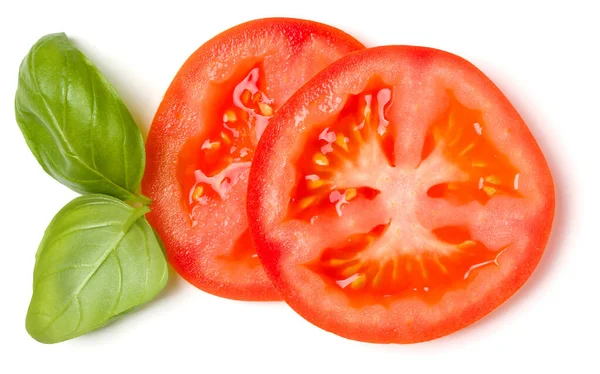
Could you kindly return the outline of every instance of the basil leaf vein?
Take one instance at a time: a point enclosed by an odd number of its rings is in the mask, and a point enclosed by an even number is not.
[[[102,195],[86,195],[74,199],[59,212],[48,226],[37,253],[34,274],[34,289],[26,320],[27,331],[35,339],[44,343],[55,343],[79,336],[104,325],[116,317],[134,309],[155,297],[165,286],[168,274],[166,261],[160,241],[143,216],[149,209],[145,207],[134,208],[115,198]]]
[[[79,193],[102,193],[123,199],[149,203],[149,199],[135,194],[139,188],[145,164],[145,150],[142,136],[131,114],[115,90],[89,59],[74,47],[64,33],[48,35],[40,39],[32,48],[21,64],[15,102],[15,110],[17,122],[31,151],[46,172],[61,183]]]

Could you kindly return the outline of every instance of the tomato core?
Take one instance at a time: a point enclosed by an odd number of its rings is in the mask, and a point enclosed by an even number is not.
[[[448,105],[440,117],[431,123],[424,139],[420,163],[416,166],[406,164],[394,154],[395,127],[386,115],[393,102],[393,88],[375,82],[360,94],[351,96],[337,117],[308,134],[305,146],[296,163],[297,179],[290,197],[287,219],[300,219],[314,224],[316,219],[341,220],[345,209],[359,199],[369,199],[384,220],[367,232],[356,233],[340,240],[339,245],[326,248],[317,259],[305,265],[320,276],[332,287],[348,295],[353,303],[363,304],[384,303],[399,297],[413,295],[430,302],[436,302],[447,290],[465,286],[469,276],[483,266],[500,266],[502,252],[510,243],[498,248],[490,248],[474,238],[466,227],[458,226],[434,227],[423,221],[417,212],[419,201],[426,199],[445,199],[452,206],[474,203],[485,206],[492,196],[504,195],[510,198],[521,198],[518,188],[519,172],[485,135],[485,125],[480,111],[468,108],[458,101],[450,90],[447,95]],[[452,170],[441,180],[439,174],[442,169]]]

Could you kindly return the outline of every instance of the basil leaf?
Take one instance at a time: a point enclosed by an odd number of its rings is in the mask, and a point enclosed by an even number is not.
[[[64,33],[48,35],[40,39],[32,48],[21,64],[15,102],[16,119],[29,147],[45,171],[64,185],[79,193],[103,193],[126,200],[135,200],[148,204],[150,199],[135,194],[139,188],[145,164],[145,152],[142,136],[129,111],[114,89],[94,65],[77,49],[73,46]]]
[[[133,208],[119,200],[105,195],[85,195],[75,199],[65,206],[53,219],[46,231],[36,255],[33,293],[26,320],[27,331],[35,339],[44,343],[55,343],[79,336],[104,325],[112,319],[154,298],[165,285],[168,277],[167,263],[159,240],[143,216],[149,209],[145,207]]]

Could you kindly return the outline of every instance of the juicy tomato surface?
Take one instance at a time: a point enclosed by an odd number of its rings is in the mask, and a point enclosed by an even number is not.
[[[478,69],[457,55],[424,47],[388,46],[359,51],[340,59],[303,86],[275,115],[258,146],[252,166],[248,191],[248,214],[251,232],[263,265],[284,300],[307,320],[330,332],[355,340],[383,343],[413,343],[441,337],[465,327],[492,311],[519,289],[533,271],[544,251],[552,226],[555,202],[552,175],[541,151],[525,123],[502,92]]]
[[[260,265],[247,228],[246,207],[247,177],[257,142],[275,111],[304,83],[329,64],[352,51],[364,48],[358,41],[338,29],[314,22],[292,19],[275,18],[251,21],[223,32],[199,48],[183,65],[170,86],[154,118],[146,144],[147,164],[142,186],[143,192],[154,200],[147,218],[163,240],[169,262],[182,277],[202,290],[224,297],[243,300],[273,300],[280,299]]]

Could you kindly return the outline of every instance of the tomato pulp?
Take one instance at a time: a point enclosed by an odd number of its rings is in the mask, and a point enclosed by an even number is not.
[[[554,188],[550,170],[531,132],[505,96],[480,70],[456,55],[423,47],[389,46],[354,52],[328,67],[293,95],[271,121],[256,150],[248,190],[248,213],[252,236],[265,269],[286,302],[305,318],[325,330],[356,340],[384,343],[411,343],[441,337],[475,322],[509,298],[533,272],[546,246],[554,215]]]
[[[322,69],[345,54],[363,48],[359,42],[338,29],[314,22],[292,19],[274,18],[252,21],[229,29],[200,47],[184,64],[169,87],[152,123],[146,146],[147,154],[146,172],[142,184],[143,192],[154,200],[147,218],[163,240],[169,262],[180,275],[199,288],[219,296],[243,300],[274,300],[280,298],[262,269],[249,235],[245,210],[247,179],[256,145],[271,117],[295,90]]]

